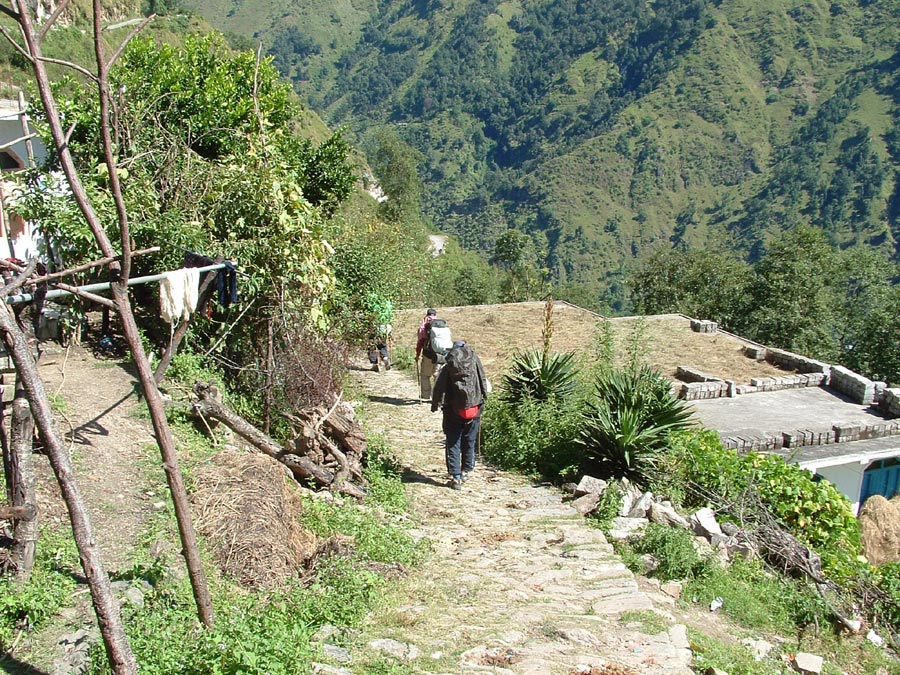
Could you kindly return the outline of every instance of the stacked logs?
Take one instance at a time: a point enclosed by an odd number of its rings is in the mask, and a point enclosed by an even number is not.
[[[222,423],[261,451],[288,467],[298,480],[361,499],[366,495],[362,470],[362,459],[366,449],[366,440],[362,428],[352,417],[352,408],[341,406],[339,401],[329,409],[322,407],[299,411],[294,415],[285,415],[295,428],[291,439],[282,445],[220,403],[217,388],[212,383],[197,383],[193,389],[197,399],[192,406],[193,413],[208,425],[210,420]]]

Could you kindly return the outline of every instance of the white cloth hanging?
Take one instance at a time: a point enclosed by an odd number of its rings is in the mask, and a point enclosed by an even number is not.
[[[187,320],[197,307],[199,294],[199,279],[200,275],[197,268],[185,268],[181,270],[184,274],[183,291],[183,310],[181,315],[182,319]]]
[[[164,278],[160,280],[160,308],[161,316],[167,323],[174,324],[182,315],[184,311],[184,301],[185,293],[184,289],[185,277],[182,270],[177,270],[166,273]]]
[[[183,268],[165,273],[165,277],[160,282],[160,309],[162,318],[168,323],[173,324],[180,320],[188,320],[191,314],[196,310],[199,294],[199,280],[200,274],[196,268]]]

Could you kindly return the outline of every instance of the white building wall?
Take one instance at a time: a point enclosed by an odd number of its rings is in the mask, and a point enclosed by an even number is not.
[[[858,512],[860,505],[859,500],[862,486],[863,474],[868,463],[864,464],[855,461],[850,463],[818,468],[813,471],[830,482],[845,496],[850,500],[854,514]]]

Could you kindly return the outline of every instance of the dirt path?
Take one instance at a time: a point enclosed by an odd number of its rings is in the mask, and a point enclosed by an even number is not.
[[[480,466],[460,492],[447,488],[439,413],[431,414],[429,405],[416,402],[416,382],[404,372],[356,370],[356,381],[369,398],[364,415],[368,429],[384,432],[404,466],[418,535],[430,541],[434,555],[406,581],[404,604],[383,616],[373,617],[351,651],[353,661],[373,659],[381,650],[407,661],[405,673],[500,673],[556,675],[580,672],[609,673],[689,673],[690,654],[684,628],[665,610],[657,609],[613,551],[599,530],[591,528],[552,486],[531,484],[526,478]],[[621,664],[634,670],[603,670],[608,664]],[[350,672],[342,668],[320,672]]]
[[[149,419],[140,412],[145,408],[136,395],[137,379],[117,361],[99,361],[81,347],[66,349],[56,346],[41,356],[39,368],[46,390],[55,404],[55,415],[64,438],[68,441],[80,489],[85,500],[104,563],[109,572],[124,570],[131,565],[135,548],[146,525],[147,516],[155,508],[164,508],[169,499],[163,490],[150,488],[150,477],[162,472],[150,470],[155,442]],[[68,517],[59,498],[59,491],[45,457],[39,457],[41,478],[38,495],[42,518],[68,523]]]

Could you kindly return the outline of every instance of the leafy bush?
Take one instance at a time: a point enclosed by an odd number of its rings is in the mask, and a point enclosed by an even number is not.
[[[510,372],[503,377],[504,392],[502,396],[513,403],[529,398],[541,401],[547,401],[551,399],[566,399],[576,391],[578,383],[574,366],[574,353],[555,353],[551,354],[534,349],[516,352],[513,358]]]
[[[626,477],[640,485],[646,485],[655,472],[659,456],[665,448],[670,432],[687,428],[691,412],[687,405],[672,394],[668,381],[647,367],[617,370],[609,369],[600,372],[595,381],[595,398],[585,416],[584,424],[579,433],[578,442],[584,449],[587,459],[602,476]]]
[[[482,430],[483,455],[486,459],[501,468],[519,470],[529,474],[543,475],[551,479],[564,478],[575,472],[580,464],[581,454],[574,442],[580,417],[575,404],[557,404],[553,402],[543,402],[528,398],[516,403],[492,397],[488,399],[483,415]]]
[[[636,572],[642,571],[638,562],[641,556],[648,554],[653,556],[658,562],[658,566],[649,575],[663,581],[692,579],[702,577],[709,573],[712,564],[709,559],[701,556],[695,547],[693,535],[686,530],[666,526],[655,523],[649,523],[642,536],[632,538],[625,542],[617,545],[617,549],[623,556],[623,560]]]
[[[824,570],[837,579],[851,579],[860,569],[861,542],[858,523],[846,498],[828,481],[815,481],[809,472],[786,462],[776,455],[742,454],[723,448],[716,433],[709,431],[691,431],[672,435],[672,446],[665,469],[671,476],[677,476],[687,488],[689,506],[704,506],[711,495],[723,502],[742,503],[748,490],[756,494],[763,504],[791,533],[821,556]]]
[[[876,570],[876,579],[878,587],[886,594],[886,598],[877,600],[872,611],[880,621],[896,630],[900,625],[900,562],[891,562],[880,565]]]

